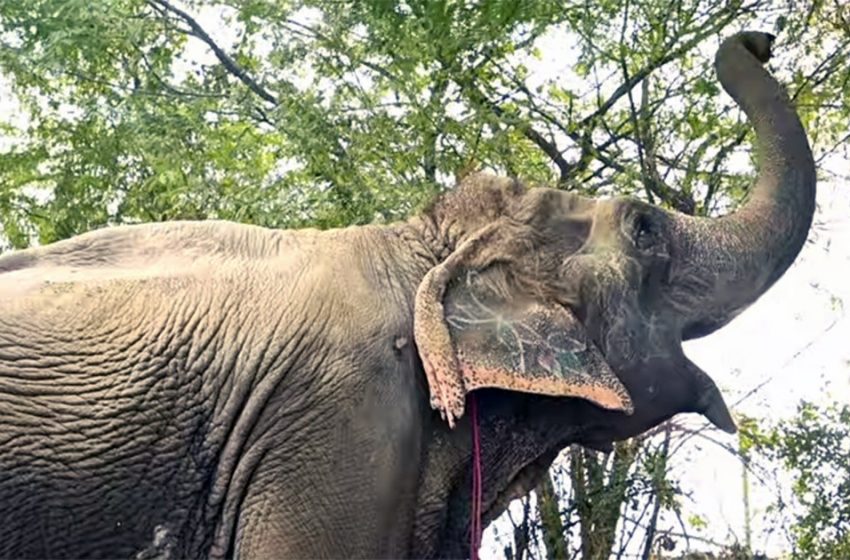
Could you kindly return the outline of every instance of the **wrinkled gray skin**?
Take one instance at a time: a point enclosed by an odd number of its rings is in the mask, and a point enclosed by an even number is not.
[[[536,284],[571,306],[630,393],[636,410],[630,417],[577,399],[541,397],[492,389],[478,391],[482,437],[485,519],[492,520],[512,498],[530,489],[561,448],[573,442],[598,447],[641,432],[680,411],[702,411],[724,429],[735,429],[713,383],[682,355],[680,340],[705,335],[722,326],[764,292],[787,269],[804,242],[814,209],[815,171],[804,131],[777,83],[761,68],[771,43],[766,35],[752,33],[727,40],[718,52],[717,71],[725,88],[745,110],[756,128],[761,169],[748,203],[734,215],[712,220],[688,218],[623,197],[599,202],[547,188],[525,189],[508,180],[478,175],[421,216],[399,225],[326,231],[276,231],[222,222],[160,224],[113,228],[0,258],[0,557],[448,557],[468,554],[470,446],[468,413],[452,431],[432,409],[413,337],[413,299],[422,276],[482,225],[502,215],[537,230],[537,245],[529,255],[505,255],[505,262],[518,264],[516,288]],[[521,265],[534,255],[537,277]]]

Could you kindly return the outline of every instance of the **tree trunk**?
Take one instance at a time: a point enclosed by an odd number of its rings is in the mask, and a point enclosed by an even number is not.
[[[599,453],[574,446],[570,452],[570,475],[575,494],[576,509],[581,527],[581,547],[583,560],[608,560],[613,550],[616,540],[616,531],[629,483],[629,474],[641,442],[638,438],[616,443],[609,468],[598,460]]]
[[[547,473],[536,489],[538,511],[542,529],[543,539],[549,560],[561,560],[567,558],[567,548],[566,537],[557,495],[549,473]]]

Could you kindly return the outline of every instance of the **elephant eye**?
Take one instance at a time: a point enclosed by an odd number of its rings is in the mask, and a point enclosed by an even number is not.
[[[635,219],[633,241],[637,249],[643,251],[651,249],[657,243],[657,236],[652,223],[648,216],[640,214]]]

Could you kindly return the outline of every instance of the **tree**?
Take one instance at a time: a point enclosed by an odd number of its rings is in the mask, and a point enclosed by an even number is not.
[[[850,405],[836,402],[820,405],[801,401],[796,416],[763,429],[747,430],[743,439],[750,446],[769,460],[778,461],[791,475],[793,480],[790,504],[780,495],[777,499],[776,508],[793,507],[794,511],[790,527],[794,544],[792,559],[830,560],[850,557],[850,503],[847,499],[850,491]]]
[[[716,84],[710,59],[720,37],[747,26],[777,29],[782,44],[773,67],[786,84],[810,132],[818,161],[841,148],[848,137],[850,16],[840,0],[800,5],[776,0],[606,0],[601,2],[520,0],[411,0],[395,2],[384,0],[185,0],[23,0],[0,3],[0,75],[8,87],[0,114],[0,249],[50,242],[108,224],[184,218],[224,218],[274,227],[346,225],[400,219],[452,184],[454,176],[481,166],[593,195],[629,194],[688,213],[714,215],[735,206],[745,196],[752,168],[734,164],[749,156],[749,125]],[[543,483],[534,509],[528,504],[514,541],[535,542],[535,525],[547,535],[542,549],[556,556],[576,548],[591,558],[624,551],[623,542],[643,538],[639,553],[646,559],[674,539],[673,530],[660,526],[659,513],[676,511],[682,493],[672,480],[669,466],[682,438],[694,437],[684,427],[669,423],[655,435],[617,445],[611,455],[573,448],[567,466]]]

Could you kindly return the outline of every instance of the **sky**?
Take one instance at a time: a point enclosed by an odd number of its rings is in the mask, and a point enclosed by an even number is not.
[[[686,354],[716,380],[734,413],[776,420],[792,416],[800,399],[823,403],[834,400],[850,403],[850,325],[844,307],[850,305],[850,191],[839,179],[819,182],[815,222],[807,244],[789,271],[758,301],[724,328],[705,338],[685,343]],[[699,436],[691,441],[677,459],[673,469],[690,498],[684,501],[685,514],[694,513],[709,521],[709,527],[702,535],[719,541],[741,540],[744,514],[740,462],[721,447]],[[568,37],[555,33],[543,37],[537,44],[541,58],[524,61],[529,68],[529,81],[544,81],[556,75],[574,82],[580,79],[570,71],[574,58]],[[776,489],[753,484],[751,492],[753,539],[756,548],[773,554],[788,548],[783,536],[765,532],[771,521],[764,513]],[[220,44],[227,44],[234,35],[214,13],[202,13],[200,21]],[[494,536],[506,528],[504,521],[495,523],[485,534],[481,557],[502,557]],[[9,85],[0,77],[0,120],[5,121],[16,113]],[[822,176],[847,176],[850,161],[837,155],[823,162]],[[711,440],[737,448],[737,437],[712,430],[705,432]],[[192,56],[210,62],[212,58],[198,42],[189,42]],[[694,415],[689,415],[692,425],[699,428],[705,423]],[[14,140],[0,137],[0,149],[4,149]],[[749,165],[744,157],[740,165]]]

